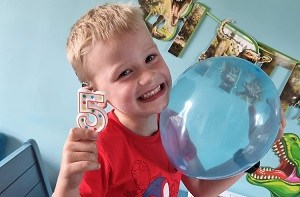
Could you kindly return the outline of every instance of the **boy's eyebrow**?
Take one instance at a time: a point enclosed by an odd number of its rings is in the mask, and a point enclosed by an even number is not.
[[[157,44],[155,42],[151,43],[147,48],[146,46],[144,51],[146,51],[153,48],[157,48]]]
[[[129,62],[126,61],[125,62],[119,63],[118,63],[111,65],[109,71],[110,69],[110,76],[113,76],[114,78],[114,76],[119,74],[118,71],[119,69],[125,66],[127,66],[125,65]]]
[[[117,69],[118,68],[125,66],[128,64],[128,61],[123,61],[125,62],[116,63],[112,65],[111,66],[111,73],[114,73]],[[145,47],[144,51],[146,52],[151,49],[153,48],[157,48],[157,44],[153,41],[152,43]]]
[[[152,45],[150,46],[152,47],[156,47],[157,49],[157,44],[153,41]]]

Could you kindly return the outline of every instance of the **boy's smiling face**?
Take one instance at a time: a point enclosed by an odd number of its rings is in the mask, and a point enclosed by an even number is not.
[[[107,100],[118,112],[128,116],[135,116],[139,117],[148,116],[159,112],[167,106],[169,97],[170,90],[172,85],[170,72],[148,30],[144,24],[139,31],[128,33],[124,33],[123,37],[115,40],[109,43],[100,41],[94,46],[87,56],[87,64],[93,75],[92,84],[95,89],[105,91],[107,94]]]

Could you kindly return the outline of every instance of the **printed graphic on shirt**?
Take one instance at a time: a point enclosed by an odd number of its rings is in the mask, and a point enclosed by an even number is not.
[[[133,163],[132,168],[132,177],[138,189],[138,191],[133,191],[129,192],[136,195],[146,197],[167,197],[176,196],[176,190],[174,194],[175,183],[176,184],[180,184],[176,181],[171,181],[171,183],[168,182],[168,179],[162,176],[157,177],[153,178],[151,175],[151,172],[149,167],[146,162],[139,160],[138,160]]]

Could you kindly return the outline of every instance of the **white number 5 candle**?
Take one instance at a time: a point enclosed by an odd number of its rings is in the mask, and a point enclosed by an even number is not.
[[[83,87],[78,90],[78,109],[77,122],[78,126],[87,129],[93,130],[99,132],[107,125],[107,121],[108,121],[107,115],[105,111],[100,105],[106,103],[105,92],[97,91],[91,91],[88,89]],[[93,119],[93,121],[90,120]]]

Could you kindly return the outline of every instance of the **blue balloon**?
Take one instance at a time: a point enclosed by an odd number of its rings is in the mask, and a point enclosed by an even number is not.
[[[184,174],[191,177],[205,179],[221,179],[231,177],[245,171],[257,163],[268,152],[276,138],[280,126],[281,118],[281,106],[278,91],[270,77],[260,68],[256,65],[246,60],[235,57],[222,57],[207,58],[206,59],[190,67],[175,81],[171,91],[170,100],[167,108],[163,110],[160,116],[160,125],[162,142],[167,155],[176,168]]]

